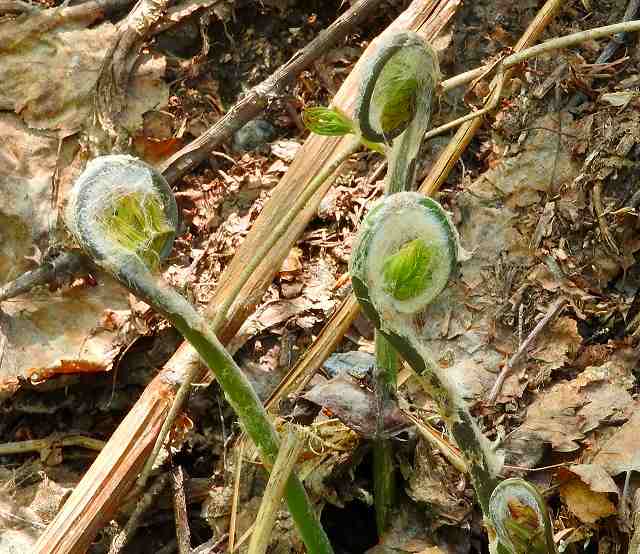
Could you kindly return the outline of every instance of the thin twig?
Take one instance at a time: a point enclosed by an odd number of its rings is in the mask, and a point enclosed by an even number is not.
[[[599,179],[595,182],[591,195],[592,203],[600,231],[602,236],[602,240],[609,251],[616,256],[620,256],[620,251],[607,225],[602,198],[602,193],[603,181]]]
[[[302,451],[304,444],[293,430],[289,429],[281,444],[279,452],[269,478],[258,513],[248,552],[248,554],[265,554],[273,533],[273,526],[279,509],[282,503],[282,499],[286,483]]]
[[[172,468],[171,475],[171,483],[173,494],[174,518],[176,526],[176,534],[178,550],[179,554],[190,554],[191,550],[191,539],[184,485],[184,472],[181,466],[177,465]]]
[[[504,84],[506,70],[543,53],[576,45],[588,41],[624,32],[628,33],[640,31],[640,20],[638,21],[629,21],[593,29],[549,40],[543,43],[523,50],[505,58],[497,67],[496,79],[491,91],[488,103],[481,109],[466,115],[432,130],[425,134],[425,141],[469,121],[476,119],[492,111],[497,107]],[[459,86],[462,82],[461,75],[453,79],[442,83],[442,90],[448,90],[452,85]],[[464,74],[465,78],[469,78],[477,76],[476,70]]]
[[[234,550],[229,550],[230,554],[237,552],[240,548],[251,536],[253,532],[255,527],[255,523],[252,523],[249,527],[240,538],[235,545]]]
[[[0,302],[7,300],[28,292],[37,286],[48,284],[65,280],[82,271],[86,271],[88,264],[88,260],[85,255],[78,251],[72,251],[64,253],[50,261],[45,262],[39,267],[33,270],[25,272],[16,279],[0,287]]]
[[[249,121],[262,112],[272,98],[276,97],[285,85],[315,60],[347,36],[352,29],[375,11],[381,0],[360,0],[313,40],[265,80],[248,91],[224,116],[192,142],[176,153],[162,165],[161,170],[170,183],[194,168],[207,158],[210,151]]]
[[[215,536],[207,542],[203,543],[196,547],[191,551],[191,554],[211,554],[221,552],[222,545],[227,542],[228,537],[228,533],[223,533],[221,537]]]
[[[640,20],[634,20],[596,28],[560,37],[546,41],[540,44],[523,50],[507,57],[502,63],[505,69],[513,67],[527,60],[543,53],[578,45],[578,44],[602,38],[624,32],[628,33],[640,31]]]
[[[464,123],[483,116],[488,113],[494,110],[498,105],[504,84],[505,78],[504,69],[501,64],[498,69],[498,73],[496,77],[496,85],[492,90],[487,104],[481,109],[475,112],[468,114],[446,124],[444,124],[426,133],[423,139],[427,140],[445,132],[450,129],[457,127]]]
[[[627,33],[622,32],[614,35],[602,51],[596,60],[595,64],[603,64],[608,63],[620,46],[624,44],[627,38]],[[630,0],[625,11],[622,22],[632,21],[637,17],[640,10],[640,0]],[[568,102],[568,107],[574,108],[578,106],[588,98],[583,92],[579,91]]]
[[[118,554],[124,547],[134,534],[140,522],[140,518],[147,510],[156,497],[164,488],[167,483],[169,477],[169,473],[162,473],[140,499],[137,504],[135,509],[124,528],[113,538],[108,554]]]
[[[490,393],[488,402],[493,404],[499,395],[505,380],[511,371],[528,349],[535,339],[550,322],[561,310],[567,302],[566,299],[561,297],[556,300],[548,309],[543,318],[539,321],[531,332],[521,344],[515,353],[503,368],[496,381]]]
[[[403,415],[409,419],[416,427],[421,436],[433,447],[435,447],[452,466],[462,473],[468,473],[468,467],[466,462],[457,448],[441,437],[442,433],[430,426],[426,424],[409,411],[402,410]]]
[[[233,552],[234,548],[236,529],[238,504],[239,500],[239,494],[242,466],[244,457],[245,441],[241,441],[237,454],[235,462],[233,498],[232,499],[231,512],[229,530],[228,551]]]
[[[45,452],[57,447],[64,447],[75,446],[97,451],[101,451],[105,444],[105,442],[81,435],[73,435],[62,437],[54,435],[46,438],[16,442],[12,442],[0,444],[0,455],[23,454],[30,452]]]

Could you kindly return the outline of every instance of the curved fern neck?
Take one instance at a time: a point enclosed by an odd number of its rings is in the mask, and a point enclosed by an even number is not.
[[[431,46],[420,35],[410,32],[404,32],[390,37],[380,45],[378,55],[372,60],[370,68],[362,84],[356,114],[361,135],[367,142],[384,144],[388,161],[388,169],[384,188],[388,194],[405,190],[411,190],[415,181],[418,155],[422,139],[429,126],[433,99],[440,77],[437,55]]]
[[[247,433],[257,446],[266,465],[271,466],[274,462],[279,448],[278,437],[257,395],[245,376],[211,330],[206,321],[187,300],[162,279],[157,271],[160,261],[169,253],[177,225],[177,211],[174,198],[167,183],[158,172],[140,160],[126,156],[106,156],[92,161],[74,185],[67,212],[68,225],[80,245],[93,259],[95,263],[105,269],[129,289],[166,317],[192,345],[217,378],[229,403],[234,410]],[[286,498],[293,518],[309,552],[315,554],[332,554],[333,550],[300,481],[294,476],[287,481]]]
[[[102,156],[91,161],[72,189],[67,209],[67,223],[70,230],[82,247],[96,263],[125,283],[140,284],[148,289],[155,280],[152,274],[171,251],[178,225],[178,215],[176,202],[169,185],[158,171],[136,158],[124,155]]]
[[[353,246],[350,269],[354,291],[365,313],[384,336],[402,355],[415,371],[423,385],[437,403],[442,416],[468,461],[475,489],[484,513],[488,514],[489,497],[496,485],[502,461],[479,429],[457,389],[446,373],[434,360],[422,337],[422,327],[426,311],[433,300],[444,290],[457,265],[458,239],[455,228],[446,213],[438,203],[417,193],[401,192],[384,198],[373,206],[361,226]]]

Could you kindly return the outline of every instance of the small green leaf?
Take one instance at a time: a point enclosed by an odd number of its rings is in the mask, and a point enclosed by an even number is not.
[[[341,136],[355,133],[355,128],[351,119],[336,108],[320,107],[314,107],[305,109],[302,116],[305,126],[311,131],[316,134],[328,136]]]
[[[432,270],[433,252],[422,239],[415,239],[405,244],[397,252],[386,259],[383,266],[384,290],[398,300],[406,300],[421,294],[428,285],[431,278]]]
[[[398,77],[391,82],[386,83],[385,97],[383,101],[382,109],[380,115],[380,127],[384,135],[397,134],[399,129],[405,129],[414,117],[416,112],[416,100],[418,92],[418,83],[417,79],[409,77],[404,78]]]
[[[167,220],[162,204],[161,199],[152,195],[130,194],[119,198],[110,211],[105,214],[101,222],[107,234],[126,249],[140,257],[149,268],[156,269],[160,262],[161,254],[167,241],[172,239],[174,230]]]
[[[437,57],[430,45],[422,37],[410,32],[402,32],[388,39],[379,46],[379,54],[373,59],[370,69],[363,78],[360,95],[360,102],[356,109],[357,118],[360,132],[367,140],[392,145],[395,138],[400,136],[412,124],[418,129],[428,125],[432,101],[439,77]]]

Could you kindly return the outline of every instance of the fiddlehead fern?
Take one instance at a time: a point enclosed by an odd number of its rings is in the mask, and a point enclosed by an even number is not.
[[[505,480],[498,484],[491,496],[489,504],[490,515],[500,544],[509,550],[510,554],[558,554],[553,539],[553,531],[545,501],[535,487],[522,479],[514,478]]]
[[[456,230],[446,213],[437,202],[413,192],[402,192],[387,197],[374,205],[362,224],[353,248],[350,267],[354,291],[363,309],[379,331],[407,361],[420,377],[423,384],[437,403],[443,418],[467,459],[474,486],[484,514],[488,516],[489,498],[497,483],[497,476],[501,466],[501,459],[494,451],[491,444],[482,434],[453,383],[433,359],[421,336],[421,330],[428,306],[445,288],[457,264],[458,240]]]
[[[386,189],[388,193],[411,189],[415,180],[416,162],[423,135],[429,126],[432,102],[440,77],[437,55],[431,46],[418,34],[406,31],[387,36],[378,46],[378,50],[363,73],[365,77],[361,83],[356,107],[355,122],[337,108],[317,107],[306,109],[303,114],[303,122],[313,133],[330,136],[355,134],[365,146],[385,154],[389,165],[386,181]]]
[[[386,155],[388,167],[385,183],[385,194],[412,189],[415,179],[417,159],[423,135],[429,125],[432,100],[440,77],[437,57],[430,45],[416,33],[402,32],[385,38],[378,44],[377,51],[364,71],[356,107],[356,121],[352,121],[336,108],[313,108],[306,110],[303,116],[305,123],[313,132],[331,136],[354,133],[364,145]],[[380,433],[374,445],[374,495],[378,531],[381,536],[388,526],[390,514],[394,500],[394,471],[393,454],[389,441],[382,438]],[[400,358],[383,334],[376,333],[376,388],[381,410],[387,398],[395,392]],[[412,249],[419,264],[417,276],[424,269],[430,255],[417,240],[405,247]],[[389,259],[384,271],[388,274],[402,275],[406,269],[399,258]],[[411,285],[403,275],[391,285],[399,296],[409,294]]]
[[[390,193],[412,189],[415,178],[417,157],[423,136],[429,126],[432,102],[440,76],[437,54],[424,39],[415,33],[404,32],[391,37],[381,44],[378,56],[372,59],[370,68],[361,86],[356,116],[362,138],[369,142],[387,144],[388,170],[386,180],[386,192]]]
[[[211,330],[204,319],[189,302],[163,280],[154,270],[171,249],[177,226],[177,211],[174,198],[168,185],[160,173],[144,163],[129,156],[106,156],[92,160],[74,185],[67,213],[67,221],[70,229],[80,245],[98,265],[109,272],[134,293],[166,317],[196,349],[204,361],[215,374],[227,398],[247,433],[258,447],[265,465],[269,468],[275,461],[279,446],[278,436],[270,422],[260,401],[245,376]],[[291,476],[286,487],[286,496],[290,511],[308,551],[320,554],[332,554],[332,548],[297,477]]]
[[[378,55],[373,58],[361,86],[357,111],[357,119],[362,141],[366,144],[382,143],[382,150],[387,155],[388,165],[385,181],[385,195],[411,189],[414,185],[418,153],[423,135],[429,124],[432,100],[439,77],[437,57],[428,43],[415,33],[405,32],[389,37],[380,44]],[[381,536],[387,529],[395,496],[394,457],[390,441],[378,436],[373,448],[374,495],[378,531]],[[394,395],[397,387],[397,374],[402,362],[397,352],[379,331],[375,338],[376,362],[376,386],[379,409],[383,410],[388,398]],[[399,276],[406,270],[401,259],[390,259],[383,271]],[[407,294],[407,280],[403,276],[392,284],[398,294]],[[425,261],[420,243],[415,241],[407,247],[415,250],[415,259]]]
[[[379,46],[378,55],[373,58],[361,86],[355,122],[335,108],[313,108],[306,111],[304,121],[313,132],[332,136],[356,133],[363,144],[386,154],[389,163],[385,183],[386,197],[372,208],[362,225],[352,252],[350,270],[354,291],[364,311],[376,326],[376,363],[381,376],[376,385],[387,392],[395,390],[398,361],[395,349],[410,363],[438,405],[442,416],[467,459],[475,489],[488,527],[497,530],[497,541],[492,537],[492,550],[502,554],[506,548],[515,554],[532,551],[536,554],[555,553],[546,507],[539,495],[533,501],[535,489],[521,479],[511,479],[496,488],[503,459],[482,434],[453,383],[435,361],[421,339],[421,330],[428,306],[445,288],[456,267],[459,249],[457,232],[446,213],[436,201],[408,191],[413,187],[421,141],[429,125],[432,100],[440,77],[436,53],[418,34],[404,32],[389,38]],[[374,483],[378,528],[381,534],[386,528],[393,493],[392,464],[389,444],[379,440],[374,447]],[[511,507],[510,519],[504,512],[503,505]]]

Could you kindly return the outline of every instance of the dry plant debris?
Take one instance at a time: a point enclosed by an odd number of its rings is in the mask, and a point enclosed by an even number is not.
[[[637,167],[640,156],[640,54],[633,36],[609,63],[596,63],[606,39],[544,56],[515,71],[494,118],[489,118],[443,187],[441,198],[453,214],[470,258],[461,265],[458,280],[430,311],[434,321],[425,339],[464,390],[488,432],[506,447],[508,473],[530,475],[549,494],[559,543],[569,550],[588,543],[593,552],[624,552],[631,532],[626,505],[638,489],[638,321],[639,253]],[[164,323],[102,274],[94,273],[3,302],[0,314],[0,397],[3,401],[2,444],[74,431],[105,440],[178,341]],[[104,54],[115,39],[118,16],[106,21],[94,14],[73,18],[65,8],[39,8],[30,13],[2,12],[0,24],[0,110],[0,271],[3,285],[56,253],[64,233],[57,223],[69,186],[88,157],[93,92]],[[161,163],[217,121],[241,93],[266,77],[337,15],[337,5],[306,7],[300,2],[264,2],[265,8],[223,4],[236,12],[233,19],[218,2],[207,23],[200,12],[148,41],[129,87],[126,123],[136,152],[151,163]],[[391,15],[380,15],[313,64],[262,115],[275,139],[243,152],[231,140],[176,183],[184,230],[164,275],[203,306],[212,298],[221,275],[305,140],[298,113],[307,105],[327,105],[370,39],[390,23]],[[353,232],[380,188],[370,177],[381,160],[373,153],[354,156],[285,260],[259,306],[229,344],[264,397],[311,344],[348,289],[344,279]],[[367,379],[366,358],[358,355],[340,375],[315,376],[305,394],[281,411],[297,420],[307,435],[299,469],[313,495],[341,508],[357,529],[371,500],[366,438],[373,435],[374,394]],[[466,479],[410,429],[397,443],[397,459],[406,493],[384,545],[369,550],[435,553],[480,552],[479,529]],[[92,453],[64,449],[42,458],[1,454],[0,550],[8,544],[27,552],[86,469]],[[232,491],[234,426],[223,400],[202,389],[193,394],[183,441],[172,448],[194,477],[214,477],[202,509],[188,504],[193,544],[215,539],[224,544]],[[465,4],[439,48],[447,77],[480,65],[515,43],[538,6],[486,1]],[[569,3],[547,30],[548,38],[621,20],[625,3],[605,1]],[[390,417],[390,433],[407,428],[401,410],[411,409],[439,429],[433,405],[409,378]],[[507,377],[493,406],[484,402],[499,372],[558,298],[567,301],[561,313],[542,330]],[[237,538],[253,524],[266,476],[244,463]],[[479,102],[489,89],[485,78],[464,95],[452,90],[441,98],[436,125],[466,112],[466,102]],[[369,331],[358,322],[339,346],[342,353],[371,351]],[[283,534],[274,551],[301,547],[284,511],[276,523]],[[438,138],[423,147],[423,176],[447,142]],[[149,511],[148,529],[158,531],[167,512]],[[143,547],[145,530],[129,551],[159,551],[157,542]],[[579,91],[586,98],[569,110],[565,104]]]

